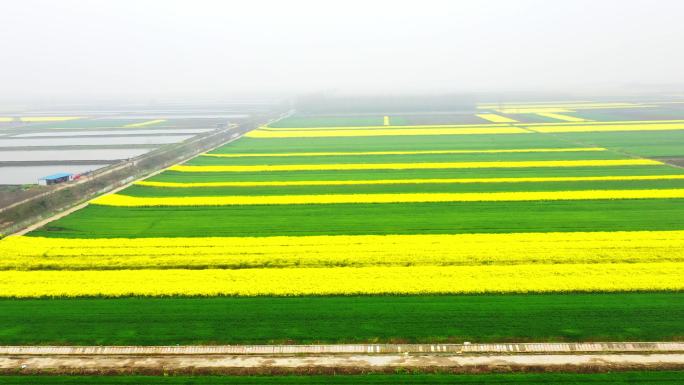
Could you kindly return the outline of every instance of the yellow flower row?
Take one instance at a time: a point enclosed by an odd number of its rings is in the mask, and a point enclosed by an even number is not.
[[[542,233],[427,235],[384,235],[269,237],[93,239],[65,239],[17,236],[0,240],[0,270],[82,269],[237,268],[281,267],[380,266],[439,265],[478,265],[602,263],[684,262],[684,231],[637,231],[632,232]]]
[[[161,123],[166,122],[166,119],[157,119],[155,120],[151,120],[137,123],[133,123],[125,125],[122,127],[130,128],[137,127],[141,127],[153,125]]]
[[[255,138],[301,138],[324,137],[357,137],[378,136],[453,135],[494,134],[527,134],[533,132],[526,129],[524,124],[517,124],[516,126],[500,127],[445,128],[415,128],[415,126],[407,126],[407,128],[386,129],[332,128],[326,128],[302,130],[296,129],[262,129],[249,132],[244,136]],[[626,124],[596,125],[592,124],[557,126],[535,126],[534,132],[550,133],[561,132],[594,132],[617,131],[650,131],[673,130],[684,130],[684,123],[645,123],[643,124]],[[558,118],[560,115],[548,114]]]
[[[177,182],[137,181],[136,185],[152,187],[187,188],[200,187],[256,187],[279,186],[328,186],[351,185],[410,184],[459,184],[482,183],[516,183],[539,182],[565,182],[588,181],[626,181],[649,180],[675,180],[684,179],[684,174],[675,175],[655,175],[635,176],[631,175],[619,176],[560,177],[526,177],[504,178],[454,178],[432,179],[391,179],[369,180],[353,180],[283,181],[229,182]]]
[[[596,132],[619,131],[651,131],[674,130],[684,130],[684,123],[676,123],[672,124],[666,123],[645,123],[643,124],[626,124],[604,125],[599,126],[595,125],[577,125],[555,126],[538,126],[531,129],[537,132],[544,133],[580,132]]]
[[[486,124],[478,123],[476,124],[442,124],[420,125],[376,125],[354,126],[330,126],[308,127],[271,127],[267,125],[259,127],[258,129],[264,131],[311,131],[334,130],[392,130],[415,129],[453,129],[476,128],[489,128],[506,127],[510,125],[506,124],[500,124],[490,123]]]
[[[497,123],[514,123],[518,122],[517,120],[507,117],[491,113],[487,113],[483,114],[476,114],[476,116],[487,121]]]
[[[540,112],[542,113],[537,113],[537,115],[548,118],[554,119],[571,122],[585,122],[589,120],[587,119],[581,118],[568,115],[560,114],[552,112]]]
[[[520,192],[455,193],[410,193],[388,194],[344,194],[298,195],[246,196],[201,196],[179,197],[138,197],[116,194],[107,195],[91,200],[92,204],[108,206],[139,207],[166,206],[221,206],[244,205],[291,205],[314,204],[350,204],[373,203],[423,203],[446,202],[488,202],[511,201],[603,200],[629,199],[663,199],[684,198],[684,189],[647,189],[645,190],[590,190],[568,191]]]
[[[196,296],[231,295],[245,296],[266,295],[286,296],[295,295],[374,294],[422,294],[455,293],[607,291],[684,290],[684,263],[635,263],[629,264],[512,265],[506,266],[445,266],[302,268],[221,270],[137,270],[85,271],[0,271],[0,297],[84,296],[122,296],[133,295],[156,296],[187,295]]]
[[[209,153],[203,154],[200,156],[226,158],[257,157],[280,157],[325,156],[349,156],[372,155],[417,155],[440,154],[479,154],[502,153],[542,153],[565,152],[590,152],[607,151],[607,149],[599,147],[577,147],[573,148],[534,148],[512,149],[496,149],[474,150],[431,150],[409,151],[372,151],[350,152],[301,152],[279,153]]]
[[[639,124],[672,123],[684,123],[684,120],[678,119],[676,120],[649,120],[627,121],[586,121],[582,123],[583,126],[590,125],[614,125],[618,124],[622,125],[631,124]],[[546,122],[544,123],[527,123],[515,124],[518,126],[530,127],[533,126],[574,126],[578,124],[575,122],[558,122],[550,123]],[[565,112],[571,112],[570,110]]]
[[[403,163],[353,163],[331,164],[300,164],[278,165],[229,165],[207,166],[177,165],[171,166],[168,170],[184,172],[257,172],[280,171],[311,171],[334,170],[398,170],[421,169],[457,169],[490,168],[517,168],[558,167],[588,167],[621,166],[662,165],[663,163],[655,160],[647,159],[614,159],[612,160],[561,160],[539,161],[496,161],[474,162],[425,162]]]
[[[577,125],[577,122],[567,122],[541,123],[514,123],[510,122],[506,123],[464,124],[421,125],[383,126],[385,125],[363,126],[312,127],[277,127],[263,126],[258,129],[261,131],[302,131],[345,130],[385,130],[392,129],[396,130],[415,129],[453,129],[476,128],[480,129],[506,127],[513,126],[517,127],[542,126]],[[684,123],[684,120],[678,119],[671,119],[669,120],[656,120],[610,121],[589,121],[585,120],[582,124],[583,126],[590,125],[641,124],[668,123]],[[502,109],[496,111],[506,114],[516,114],[523,113],[527,114],[564,113],[571,113],[576,111],[563,108],[543,108],[517,109]]]
[[[650,106],[638,103],[620,102],[599,103],[585,102],[576,102],[564,103],[513,103],[509,104],[489,103],[479,104],[477,108],[480,109],[535,109],[561,108],[568,109],[601,109],[616,108],[623,109],[643,107]]]
[[[529,134],[531,132],[522,128],[512,127],[485,127],[463,128],[412,128],[384,129],[336,129],[302,130],[293,129],[285,130],[255,130],[248,133],[244,136],[255,138],[290,138],[323,137],[355,137],[378,136],[400,136],[431,135],[462,135],[485,134]]]

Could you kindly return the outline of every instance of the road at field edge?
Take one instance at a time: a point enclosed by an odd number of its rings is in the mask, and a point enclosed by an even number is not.
[[[636,343],[551,343],[503,344],[424,344],[328,345],[172,346],[0,346],[0,372],[9,373],[158,373],[172,372],[183,373],[275,373],[282,372],[321,373],[338,372],[350,373],[385,372],[403,369],[456,372],[511,371],[575,371],[579,372],[610,370],[684,368],[684,342]]]

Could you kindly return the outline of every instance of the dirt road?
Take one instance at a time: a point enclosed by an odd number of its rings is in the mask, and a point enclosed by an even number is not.
[[[550,344],[458,344],[392,345],[333,345],[193,346],[133,347],[0,347],[0,372],[53,373],[103,373],[108,372],[147,373],[176,372],[249,373],[297,372],[308,373],[394,371],[401,368],[451,372],[557,370],[583,371],[660,368],[684,368],[684,343],[588,343],[582,344],[562,343]]]

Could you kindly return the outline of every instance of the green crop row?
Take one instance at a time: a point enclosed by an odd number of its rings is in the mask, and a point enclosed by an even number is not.
[[[621,189],[667,189],[684,188],[684,179],[674,180],[618,181],[545,182],[515,183],[496,183],[436,184],[429,183],[413,184],[344,185],[334,186],[270,186],[248,187],[198,187],[186,188],[164,187],[132,186],[120,192],[120,194],[139,197],[170,197],[203,196],[264,195],[349,194],[398,193],[450,193],[483,192],[540,191],[559,191]]]
[[[679,199],[637,199],[627,200],[500,202],[398,203],[376,204],[344,204],[227,206],[211,207],[115,207],[91,205],[32,232],[31,236],[92,238],[143,237],[269,236],[282,235],[423,234],[594,231],[679,230],[684,228],[684,206]]]
[[[451,154],[416,154],[382,155],[324,156],[286,156],[278,157],[274,156],[264,157],[222,157],[202,156],[194,158],[184,164],[191,165],[252,165],[307,164],[332,164],[395,163],[449,162],[523,161],[566,160],[622,159],[627,159],[625,155],[609,151],[597,151],[595,152],[588,152],[510,153]]]
[[[569,341],[656,341],[683,340],[681,321],[684,317],[684,293],[644,293],[606,294],[466,295],[444,296],[403,296],[287,297],[131,298],[109,299],[96,298],[0,300],[0,344],[7,345],[145,345],[310,343],[395,342],[440,342]]]
[[[322,170],[246,172],[233,173],[211,172],[192,172],[166,171],[147,179],[148,181],[167,182],[229,182],[252,181],[286,181],[309,180],[363,180],[398,179],[493,178],[537,177],[607,176],[616,175],[661,175],[684,174],[684,169],[664,165],[640,166],[615,166],[540,168],[503,168],[469,169],[422,169],[378,170],[342,170],[328,171]]]

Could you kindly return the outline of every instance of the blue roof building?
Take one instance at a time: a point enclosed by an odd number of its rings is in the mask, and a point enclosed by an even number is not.
[[[40,178],[38,182],[39,185],[51,185],[68,181],[73,179],[73,174],[71,173],[61,172],[63,173],[58,173],[54,174],[44,177]]]

